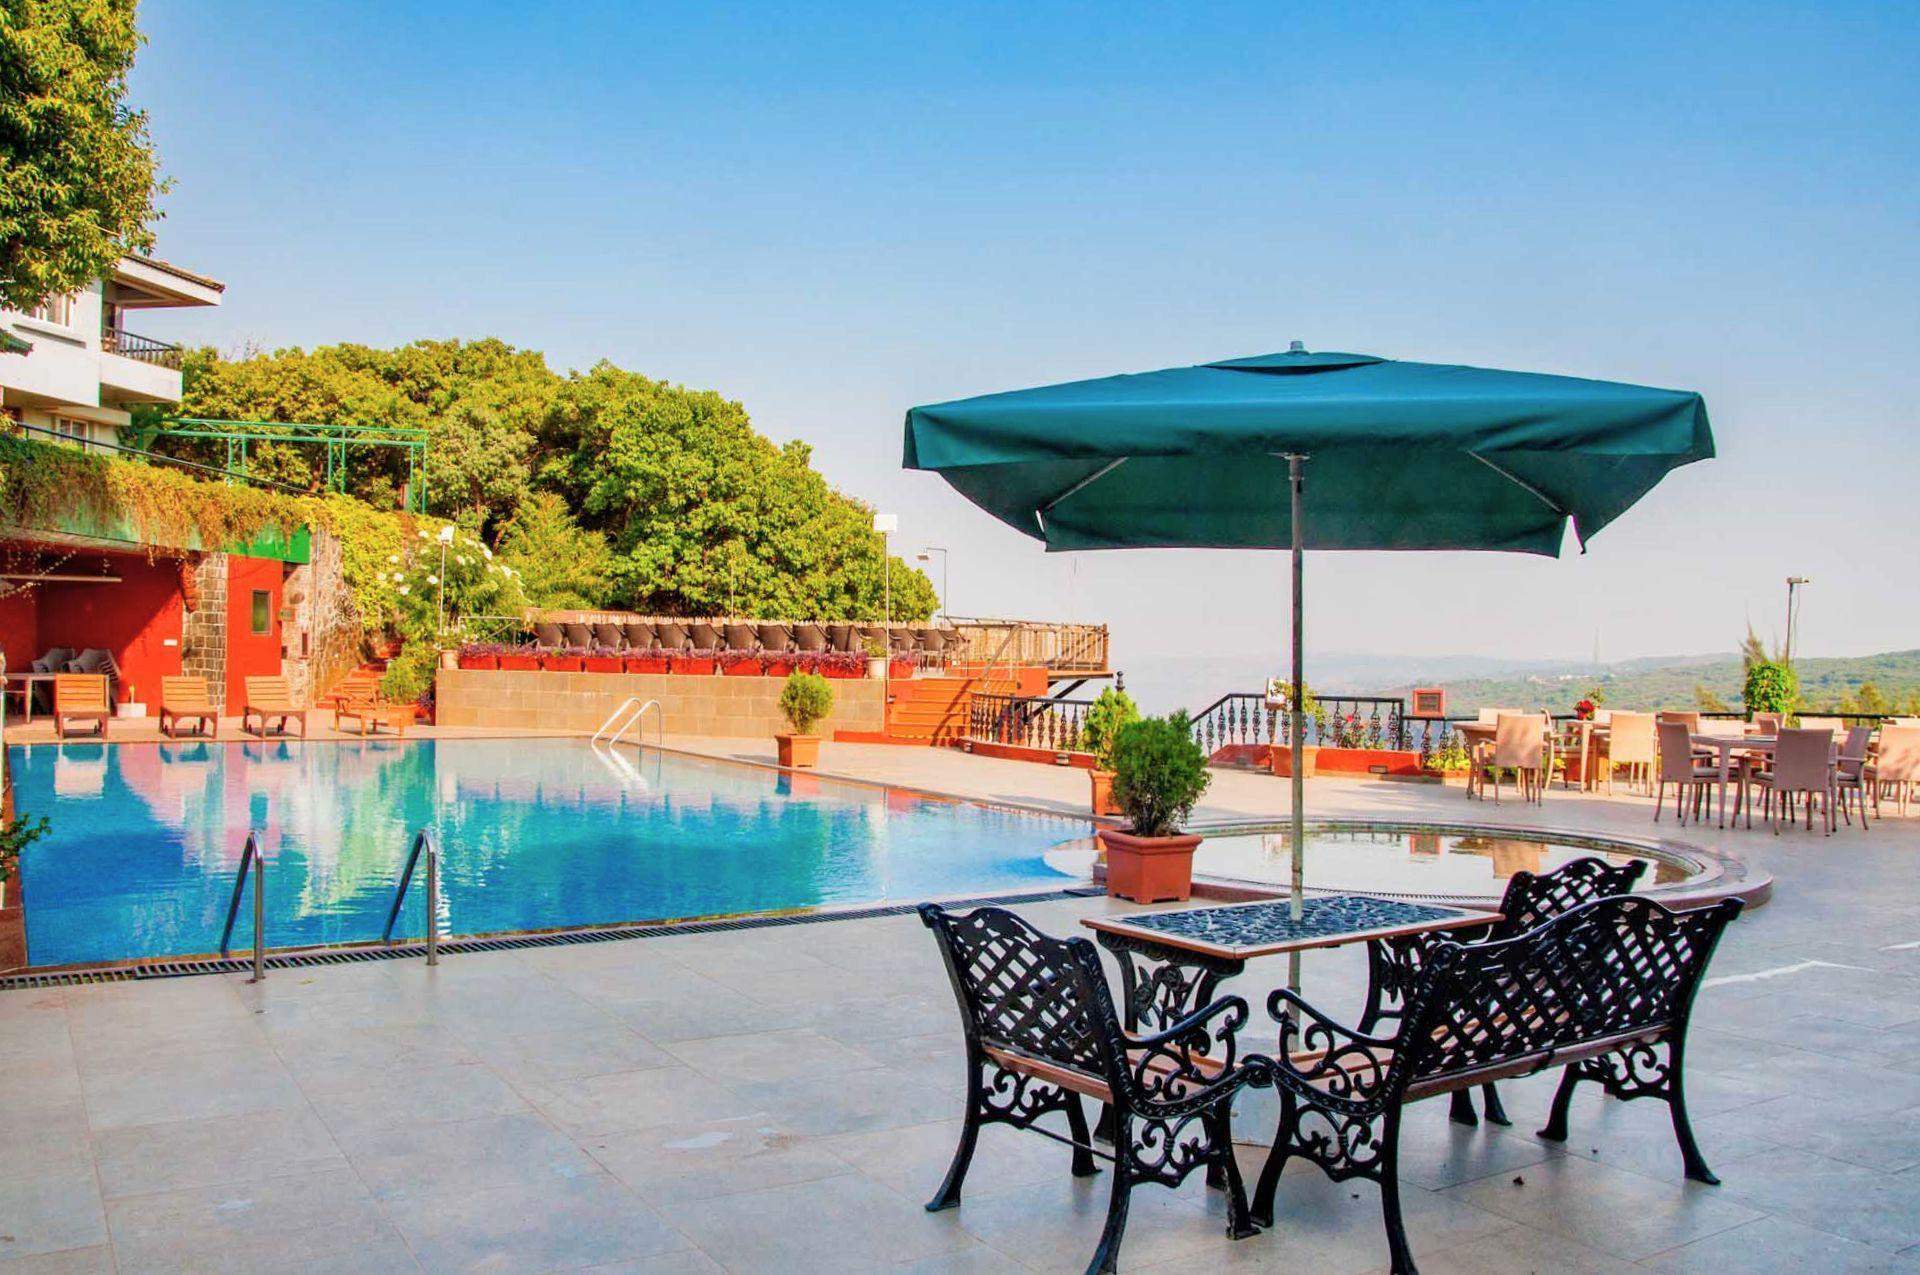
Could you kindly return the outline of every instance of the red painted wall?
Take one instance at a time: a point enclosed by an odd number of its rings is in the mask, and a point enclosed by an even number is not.
[[[43,653],[39,645],[37,612],[38,588],[30,588],[0,596],[0,652],[4,653],[7,669],[15,672],[28,670],[31,662]]]
[[[246,558],[236,555],[228,559],[226,702],[231,713],[245,702],[244,677],[278,675],[282,670],[282,629],[280,617],[285,566],[276,560]],[[252,592],[265,589],[270,595],[267,632],[261,636],[252,633]]]
[[[136,699],[152,706],[158,701],[160,677],[180,673],[184,608],[178,561],[165,558],[150,562],[142,555],[108,554],[111,569],[122,577],[117,584],[44,583],[38,587],[36,657],[47,647],[64,646],[80,650],[101,646],[111,651],[123,675],[114,690],[117,701]]]

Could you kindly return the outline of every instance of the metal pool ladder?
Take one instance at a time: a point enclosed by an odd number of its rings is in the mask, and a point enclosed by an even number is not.
[[[382,937],[382,942],[391,945],[393,932],[416,867],[424,857],[425,863],[426,965],[438,965],[439,921],[439,852],[429,830],[422,829],[416,836],[396,889]]]
[[[657,700],[640,701],[638,696],[628,696],[603,722],[592,738],[592,743],[597,744],[605,740],[609,745],[617,744],[628,730],[634,728],[645,716],[650,709],[655,713],[656,746],[663,744],[663,711]]]
[[[235,878],[219,949],[222,958],[228,955],[241,901],[250,872],[253,885],[253,938],[251,982],[258,983],[265,978],[265,953],[264,860],[259,847],[256,833],[250,831],[244,843],[243,853]]]

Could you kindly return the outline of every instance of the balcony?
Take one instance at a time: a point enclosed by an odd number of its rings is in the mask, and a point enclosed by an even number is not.
[[[121,328],[109,327],[102,329],[102,347],[103,351],[179,372],[183,365],[184,352],[180,346],[136,334]]]

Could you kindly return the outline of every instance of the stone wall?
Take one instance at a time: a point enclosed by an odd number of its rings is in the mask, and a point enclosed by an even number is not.
[[[224,702],[226,678],[227,555],[218,553],[204,553],[181,564],[184,605],[181,658],[183,675],[204,678],[216,707]]]
[[[789,729],[776,706],[784,678],[445,669],[438,674],[436,723],[445,726],[484,726],[593,732],[628,695],[660,701],[664,733],[737,738],[766,738]],[[878,679],[834,679],[835,708],[816,731],[829,738],[835,730],[882,731],[885,724],[886,681]]]
[[[290,568],[284,585],[283,603],[292,614],[284,627],[288,648],[282,665],[297,701],[312,703],[360,665],[365,657],[365,635],[343,572],[343,549],[338,539],[320,529],[313,530],[310,561]]]

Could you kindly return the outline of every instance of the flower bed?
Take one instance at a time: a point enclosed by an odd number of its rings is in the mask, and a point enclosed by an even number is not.
[[[799,652],[771,653],[733,650],[705,651],[682,650],[618,651],[609,648],[542,650],[529,646],[473,643],[462,646],[457,653],[458,668],[472,670],[547,671],[577,671],[611,673],[788,677],[801,671],[839,679],[857,679],[866,676],[866,657],[860,652]],[[890,677],[902,678],[912,676],[912,660],[893,660],[889,668]]]

